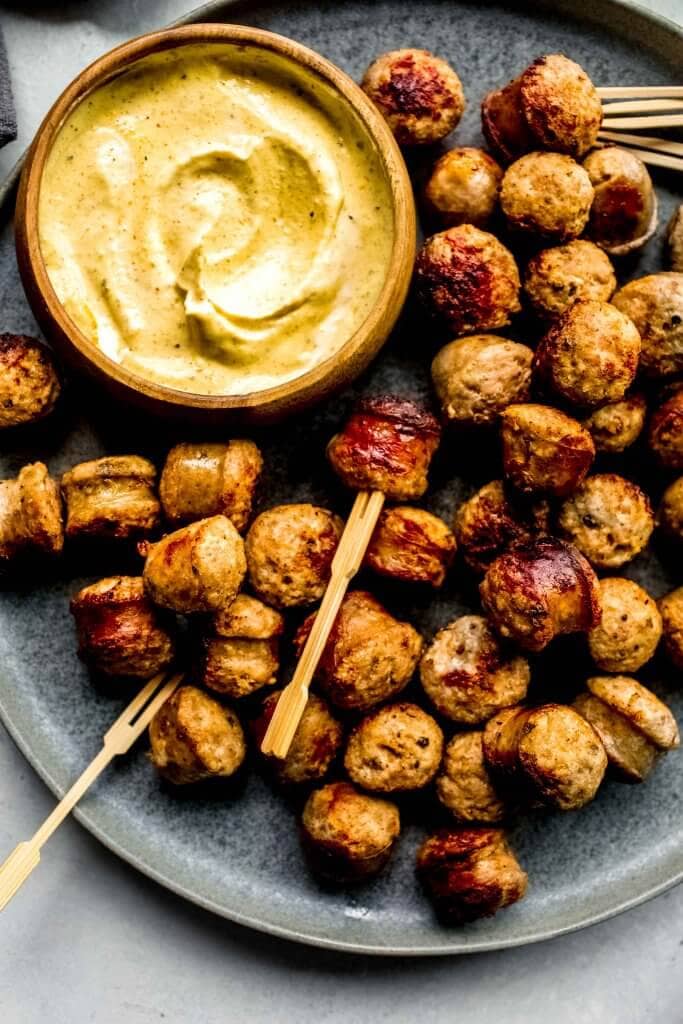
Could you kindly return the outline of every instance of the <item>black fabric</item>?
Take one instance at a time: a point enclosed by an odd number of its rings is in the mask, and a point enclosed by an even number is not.
[[[14,108],[7,55],[3,35],[0,27],[0,147],[16,138],[17,131],[16,116]]]

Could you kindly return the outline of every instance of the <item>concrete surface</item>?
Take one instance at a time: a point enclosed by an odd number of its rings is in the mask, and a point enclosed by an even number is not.
[[[67,822],[44,851],[44,863],[0,920],[0,1020],[5,1024],[145,1024],[158,1021],[194,1024],[309,1022],[325,1024],[347,1021],[411,1024],[416,1020],[516,1024],[650,1024],[679,1024],[683,1019],[683,888],[593,929],[538,946],[474,957],[412,961],[378,960],[321,952],[268,938],[231,925],[181,901],[124,865],[73,822]],[[122,38],[174,19],[189,8],[187,0],[130,0],[54,3],[1,2],[0,15],[9,48],[21,138],[0,153],[0,175],[5,173],[19,155],[51,100],[85,63]],[[54,803],[0,726],[0,856],[32,832]],[[652,0],[644,5],[683,22],[683,0]]]

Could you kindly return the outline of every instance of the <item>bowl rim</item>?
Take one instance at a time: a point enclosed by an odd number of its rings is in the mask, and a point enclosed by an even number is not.
[[[118,45],[87,65],[65,88],[44,117],[29,148],[19,184],[15,223],[18,263],[30,306],[38,301],[37,319],[55,322],[58,331],[100,377],[107,378],[120,389],[168,407],[231,412],[285,407],[290,404],[310,405],[356,377],[384,344],[401,310],[410,285],[416,247],[417,223],[410,178],[400,150],[384,118],[357,84],[349,75],[319,53],[288,37],[262,29],[236,24],[199,22],[146,33]],[[393,211],[394,238],[383,286],[367,316],[340,347],[304,373],[274,386],[241,394],[205,394],[174,388],[133,372],[105,354],[70,317],[54,290],[42,255],[39,233],[39,199],[44,169],[53,144],[67,117],[89,93],[125,70],[128,66],[152,54],[185,46],[222,43],[263,49],[291,60],[338,92],[358,118],[374,146],[386,177]],[[334,381],[340,367],[351,365],[351,373]]]

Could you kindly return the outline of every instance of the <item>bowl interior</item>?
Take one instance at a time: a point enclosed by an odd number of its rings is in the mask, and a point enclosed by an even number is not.
[[[415,247],[415,214],[410,181],[400,152],[386,124],[359,87],[345,73],[313,51],[280,35],[241,26],[208,24],[187,26],[146,35],[117,47],[89,66],[67,87],[47,115],[36,136],[22,176],[17,207],[17,245],[20,267],[29,298],[39,321],[58,344],[72,345],[87,363],[118,384],[155,399],[181,407],[239,409],[273,405],[302,397],[321,398],[332,386],[347,383],[363,369],[385,341],[399,313],[409,286]],[[242,50],[269,51],[292,65],[293,74],[304,74],[321,80],[338,95],[379,159],[392,206],[394,238],[383,286],[372,308],[351,336],[331,354],[301,374],[278,385],[240,394],[221,395],[198,393],[154,382],[111,359],[78,327],[59,300],[45,266],[39,238],[39,199],[45,164],[65,119],[91,92],[157,52],[200,45],[219,49],[234,46]]]

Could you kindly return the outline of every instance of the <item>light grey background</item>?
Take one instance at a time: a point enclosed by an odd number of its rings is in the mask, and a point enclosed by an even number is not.
[[[265,937],[233,926],[181,901],[124,865],[73,822],[67,822],[45,850],[43,863],[0,920],[0,1020],[5,1024],[146,1024],[156,1021],[214,1024],[225,1022],[382,1022],[447,1021],[483,1024],[575,1024],[679,1024],[683,1019],[683,888],[595,928],[539,946],[471,957],[414,961],[378,960],[317,951]],[[18,1],[0,4],[2,23],[8,45],[20,128],[20,140],[0,152],[0,175],[4,175],[19,156],[49,103],[84,64],[123,38],[165,23],[189,10],[188,0],[108,0],[54,3]],[[0,858],[35,829],[54,804],[0,725]],[[644,5],[683,22],[683,0],[652,0]]]

